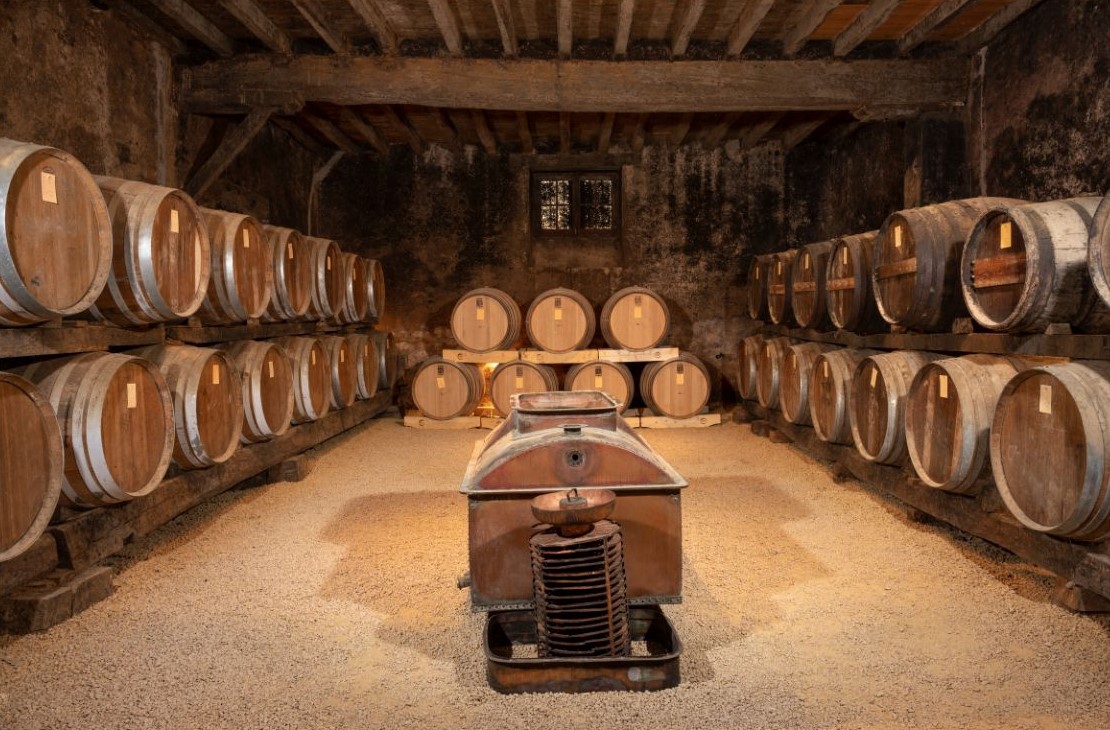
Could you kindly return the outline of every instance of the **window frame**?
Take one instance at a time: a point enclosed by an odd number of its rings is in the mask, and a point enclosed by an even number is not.
[[[611,240],[620,239],[622,228],[622,217],[621,172],[619,168],[590,168],[588,169],[532,169],[530,175],[530,227],[532,236],[538,239],[561,238],[581,238]],[[571,180],[570,219],[571,226],[569,230],[548,230],[541,227],[541,212],[540,183],[545,180]],[[582,225],[582,213],[584,206],[582,199],[582,182],[590,180],[609,180],[612,184],[612,227],[607,229],[585,229]]]

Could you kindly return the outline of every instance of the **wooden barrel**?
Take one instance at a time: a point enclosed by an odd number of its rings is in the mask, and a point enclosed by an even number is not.
[[[342,304],[343,288],[342,269],[340,265],[341,250],[336,242],[332,240],[305,236],[304,239],[310,248],[313,283],[308,314],[311,319],[328,320],[335,318]]]
[[[820,343],[804,342],[788,346],[784,355],[779,380],[779,395],[780,409],[785,419],[791,423],[801,425],[811,424],[811,419],[809,402],[813,367],[817,357],[824,353],[838,348]]]
[[[611,348],[633,351],[644,351],[658,346],[665,340],[670,328],[670,313],[665,301],[656,293],[643,287],[628,287],[617,292],[608,299],[601,310],[601,333]]]
[[[169,465],[174,446],[173,400],[167,382],[154,364],[146,360],[121,354],[90,353],[38,362],[20,369],[19,374],[36,384],[58,415],[65,448],[65,473],[62,485],[63,500],[74,506],[93,507],[119,503],[148,494],[158,487]]]
[[[356,395],[358,399],[368,399],[374,396],[379,389],[380,377],[380,360],[374,338],[367,334],[346,334],[356,361],[357,380],[356,385]]]
[[[914,378],[906,401],[905,420],[907,448],[914,469],[921,480],[929,486],[957,493],[973,493],[989,462],[989,433],[998,399],[1005,385],[1022,367],[1010,358],[982,355],[971,355],[963,357],[942,359],[925,365]]]
[[[892,464],[902,463],[906,457],[906,445],[904,417],[906,398],[914,378],[921,367],[941,357],[934,354],[915,351],[897,351],[869,356],[859,363],[853,376],[851,391],[851,424],[853,437],[857,450],[868,461]]]
[[[0,198],[4,223],[0,228],[0,324],[12,326],[24,325],[83,312],[90,307],[100,294],[109,276],[112,256],[112,228],[104,199],[91,175],[77,159],[62,150],[0,138]]]
[[[1103,304],[1110,306],[1110,196],[1103,198],[1097,210],[1092,223],[1089,242],[1088,259],[1088,272],[1094,288]]]
[[[959,283],[960,258],[965,240],[979,218],[992,207],[1023,202],[1004,198],[981,197],[904,210],[891,214],[884,222],[873,245],[872,266],[872,284],[880,314],[888,323],[916,331],[933,332],[947,330],[955,318],[966,314]]]
[[[1097,331],[1110,323],[1110,312],[1097,296],[1091,283],[1088,267],[1088,247],[1091,223],[1102,198],[1088,197],[1042,203],[995,207],[982,215],[967,239],[961,261],[960,282],[965,303],[974,320],[987,329],[1014,333],[1041,332],[1051,323],[1064,323]]]
[[[386,297],[385,280],[383,268],[379,260],[367,258],[363,260],[366,270],[366,279],[368,290],[368,297],[369,305],[367,315],[368,321],[377,321],[383,316],[384,312]]]
[[[793,262],[797,255],[797,249],[773,254],[768,276],[768,311],[771,322],[775,324],[786,324],[790,322],[792,309],[792,294],[791,279],[793,267]]]
[[[759,358],[761,354],[764,337],[760,335],[752,335],[742,339],[738,351],[738,358],[739,366],[737,382],[738,392],[741,397],[746,400],[755,400]]]
[[[272,340],[284,349],[291,361],[293,370],[294,398],[294,412],[292,421],[295,425],[315,421],[327,414],[331,406],[332,372],[329,354],[323,342],[317,337],[283,337]]]
[[[792,306],[794,319],[800,327],[812,329],[826,329],[829,323],[826,298],[826,280],[828,259],[835,244],[831,241],[803,245],[793,262],[790,281]]]
[[[562,353],[584,348],[593,340],[596,327],[596,318],[592,304],[582,295],[570,289],[556,288],[542,293],[530,304],[525,317],[526,330],[532,345],[549,352]]]
[[[767,321],[769,316],[768,307],[768,285],[771,262],[773,258],[773,254],[764,254],[753,257],[749,267],[747,284],[748,314],[753,320]]]
[[[877,308],[872,289],[872,253],[877,231],[867,233],[845,236],[835,240],[833,249],[827,261],[826,286],[827,311],[832,324],[839,329],[862,333],[868,333],[888,329]]]
[[[630,369],[625,364],[598,360],[593,362],[581,363],[570,367],[564,379],[564,389],[570,391],[581,391],[598,390],[607,393],[620,403],[620,412],[626,411],[635,393],[635,382]]]
[[[368,315],[369,307],[369,288],[366,281],[365,259],[355,254],[345,252],[340,254],[340,261],[342,285],[342,294],[340,306],[335,318],[339,324],[351,324],[365,321]]]
[[[217,324],[236,323],[260,317],[269,305],[273,281],[271,246],[262,233],[260,224],[251,216],[202,208],[201,211],[207,227],[211,246],[211,275],[206,296],[202,305],[202,317],[205,321]]]
[[[271,248],[273,284],[269,304],[262,317],[264,321],[271,322],[295,320],[305,316],[310,305],[313,282],[312,251],[298,231],[288,228],[264,225],[261,230]]]
[[[483,377],[478,365],[452,362],[439,357],[431,357],[420,364],[413,377],[411,392],[415,406],[424,416],[437,420],[446,420],[472,414],[478,406],[483,394]]]
[[[558,390],[559,386],[555,372],[551,367],[520,360],[501,363],[491,374],[489,384],[489,393],[492,404],[497,413],[503,417],[507,416],[511,409],[510,398],[513,394],[525,392],[546,392]]]
[[[324,336],[320,338],[328,352],[331,376],[331,386],[330,397],[331,408],[337,410],[350,406],[357,399],[358,366],[357,359],[348,339],[343,336]]]
[[[457,301],[451,316],[451,331],[456,342],[466,350],[480,353],[508,349],[519,340],[522,321],[520,309],[511,296],[500,290],[492,288],[478,288],[468,292]]]
[[[113,233],[113,256],[111,272],[106,285],[90,312],[91,316],[126,326],[184,319],[196,313],[205,298],[210,277],[211,257],[207,227],[195,202],[181,190],[133,181],[97,176],[96,181],[107,202]]]
[[[294,405],[292,364],[286,352],[279,346],[272,342],[239,341],[220,348],[230,355],[241,377],[242,398],[244,417],[240,440],[243,444],[267,441],[288,431],[293,414]]]
[[[786,350],[794,341],[788,338],[771,338],[765,340],[762,344],[756,366],[756,379],[755,388],[757,401],[766,408],[771,409],[779,408],[779,400],[782,363]]]
[[[1110,363],[1086,361],[1035,367],[1016,374],[1004,388],[996,408],[990,434],[991,468],[997,488],[1010,512],[1024,525],[1033,530],[1079,540],[1100,540],[1110,536],[1110,492],[1107,488],[1110,445]]]
[[[379,359],[379,389],[391,390],[398,379],[398,354],[392,332],[375,331],[368,334],[374,339]]]
[[[58,502],[62,487],[64,460],[62,436],[56,415],[49,402],[32,383],[14,374],[0,372],[0,454],[5,455],[0,461],[0,563],[20,555],[42,535]]]
[[[641,395],[646,405],[657,415],[680,419],[696,416],[708,402],[711,388],[708,371],[700,360],[690,353],[680,352],[679,356],[666,361],[649,363],[642,371],[640,381]]]
[[[870,356],[879,353],[875,351],[845,348],[824,352],[816,357],[810,379],[809,401],[811,422],[818,437],[828,443],[853,444],[850,414],[852,382],[856,369],[861,361]]]
[[[244,418],[243,395],[240,374],[230,356],[221,350],[177,345],[165,345],[140,349],[135,353],[157,364],[165,377],[173,396],[176,437],[173,454],[175,464],[184,469],[206,468],[224,462],[239,448]]]

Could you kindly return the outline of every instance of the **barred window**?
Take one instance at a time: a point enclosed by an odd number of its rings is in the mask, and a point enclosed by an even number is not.
[[[611,236],[619,233],[620,213],[619,174],[615,172],[548,172],[534,172],[532,180],[533,234],[540,236],[579,235],[598,235]]]

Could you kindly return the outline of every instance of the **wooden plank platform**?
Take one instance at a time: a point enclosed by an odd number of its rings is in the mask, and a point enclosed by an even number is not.
[[[500,350],[483,353],[477,353],[466,350],[454,349],[444,349],[441,355],[444,359],[455,362],[476,364],[497,363],[507,362],[519,359],[519,350]]]
[[[723,421],[720,413],[713,413],[706,410],[689,418],[681,419],[657,415],[649,409],[645,408],[640,410],[637,424],[633,428],[662,429],[689,428],[703,428],[718,425]]]
[[[161,325],[140,329],[132,329],[80,320],[58,320],[43,325],[14,328],[0,328],[0,359],[31,357],[42,357],[108,350],[112,348],[125,348],[138,347],[162,343],[166,338],[165,328]]]
[[[536,349],[526,349],[519,352],[522,360],[539,364],[578,364],[598,361],[598,349],[585,349],[562,353],[554,353]]]
[[[217,326],[189,325],[174,325],[167,327],[166,337],[182,343],[199,345],[242,340],[253,340],[289,336],[299,336],[329,334],[347,332],[370,331],[372,325],[365,323],[343,326],[317,321],[303,322],[251,323]]]
[[[539,364],[579,364],[597,360],[627,363],[662,361],[678,357],[680,350],[676,347],[662,347],[641,351],[634,351],[610,349],[594,349],[590,348],[563,353],[554,353],[532,348],[513,350],[500,350],[483,353],[476,353],[465,350],[453,349],[442,350],[442,357],[449,361],[479,364],[508,362],[519,359]]]
[[[598,359],[605,361],[626,363],[633,362],[647,362],[664,361],[678,357],[680,353],[679,347],[659,347],[641,351],[634,351],[614,349],[598,349]]]
[[[478,415],[465,416],[444,420],[430,418],[423,415],[418,410],[410,410],[405,413],[404,422],[405,427],[435,430],[461,430],[482,428],[482,417]]]

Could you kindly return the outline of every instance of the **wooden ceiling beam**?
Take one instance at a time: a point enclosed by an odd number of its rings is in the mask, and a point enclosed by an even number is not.
[[[727,52],[730,57],[736,57],[740,55],[751,39],[766,15],[774,4],[775,0],[747,0],[746,4],[739,14],[735,24],[729,34]]]
[[[556,0],[557,36],[559,58],[570,59],[573,49],[573,0]]]
[[[379,5],[377,0],[347,0],[348,4],[358,15],[375,36],[384,53],[392,55],[398,53],[400,46],[400,38]]]
[[[196,171],[183,187],[194,199],[204,193],[219,177],[257,135],[275,112],[273,108],[254,109],[241,121],[225,135],[214,152]]]
[[[571,117],[569,113],[565,112],[561,112],[559,116],[560,155],[570,155],[572,146],[571,129]]]
[[[347,107],[340,107],[340,119],[348,126],[355,130],[362,139],[367,143],[382,157],[388,159],[389,155],[389,144],[379,131],[354,109]]]
[[[135,8],[131,3],[124,0],[110,0],[110,10],[117,14],[142,35],[163,45],[173,55],[181,55],[187,50],[186,45],[182,39],[170,32],[146,13]]]
[[[533,138],[527,113],[519,110],[516,114],[518,131],[523,154],[529,155],[534,154],[535,150]]]
[[[812,0],[812,2],[798,3],[796,12],[792,15],[787,25],[788,29],[783,41],[783,53],[788,56],[793,56],[804,46],[810,36],[824,21],[831,11],[841,4],[842,0]]]
[[[183,0],[151,0],[152,5],[183,28],[187,32],[219,55],[225,57],[230,57],[234,55],[234,45],[232,39],[189,4]]]
[[[516,57],[519,52],[516,32],[510,0],[490,0],[498,26],[503,48],[503,55],[510,58]]]
[[[903,0],[871,0],[867,7],[835,38],[833,45],[833,54],[838,57],[843,57],[849,54],[864,41],[891,16]]]
[[[333,123],[313,113],[302,112],[301,117],[316,131],[338,149],[349,154],[358,154],[361,148]],[[354,114],[349,109],[341,108],[341,114],[345,117],[347,113]]]
[[[386,105],[382,107],[382,111],[391,123],[403,131],[407,138],[408,145],[416,155],[422,154],[426,145],[424,140],[419,133],[400,112],[391,106]]]
[[[429,7],[449,53],[454,56],[462,56],[464,51],[462,36],[456,19],[450,5],[447,0],[427,0]]]
[[[740,138],[740,142],[741,148],[745,150],[753,148],[760,144],[771,130],[775,128],[786,114],[779,112],[773,114],[749,127]]]
[[[565,61],[440,58],[357,56],[338,66],[330,56],[306,55],[291,59],[251,55],[188,68],[183,71],[183,97],[187,111],[210,113],[243,113],[256,106],[277,106],[295,100],[343,105],[411,105],[467,109],[628,113],[649,112],[811,111],[962,108],[966,98],[968,59],[900,60],[720,61]]]
[[[351,51],[349,40],[334,26],[325,13],[318,0],[290,0],[305,20],[312,26],[315,31],[334,53],[341,55],[349,55]]]
[[[938,27],[950,18],[964,9],[973,0],[944,0],[927,14],[914,26],[905,33],[898,43],[900,53],[907,54],[919,45]]]
[[[780,139],[784,153],[792,150],[828,121],[828,116],[823,117],[798,123],[790,126],[784,130]]]
[[[334,151],[328,149],[309,134],[293,119],[285,117],[274,117],[270,119],[274,125],[288,134],[296,142],[317,156],[323,158],[328,156]]]
[[[616,30],[614,41],[614,58],[621,58],[626,56],[630,39],[633,17],[637,0],[620,0]]]
[[[477,135],[482,146],[487,153],[492,156],[497,156],[497,140],[483,110],[479,109],[472,109],[471,114]]]
[[[675,37],[672,43],[671,54],[673,58],[680,58],[684,56],[688,48],[690,39],[705,9],[706,0],[690,0],[683,15],[682,20],[676,32]]]
[[[608,112],[604,114],[599,132],[597,152],[603,155],[608,154],[611,145],[611,141],[615,120],[615,113]]]
[[[966,54],[974,53],[994,39],[999,33],[1020,16],[1038,4],[1043,0],[1016,0],[997,13],[990,17],[960,40],[957,47],[959,52]]]
[[[277,27],[263,9],[252,0],[220,0],[222,6],[256,37],[272,50],[282,54],[289,54],[293,51],[290,39],[281,29]]]

